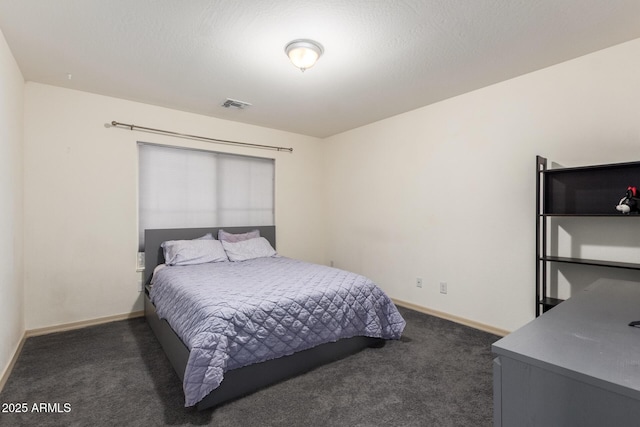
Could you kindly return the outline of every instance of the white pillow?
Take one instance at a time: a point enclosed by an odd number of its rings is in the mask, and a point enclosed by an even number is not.
[[[210,240],[214,239],[212,233],[208,233],[203,236],[195,239],[192,240]]]
[[[264,257],[270,257],[276,255],[276,252],[267,240],[263,237],[262,237],[236,242],[221,241],[227,256],[230,261],[242,261]]]
[[[214,239],[197,239],[193,240],[176,240],[163,242],[161,246],[164,251],[165,265],[189,265],[206,263],[211,262],[221,262],[228,261],[225,251],[220,242]]]
[[[260,233],[258,229],[248,232],[235,234],[227,232],[223,229],[218,230],[218,240],[222,241],[233,242],[237,242],[246,240],[253,239],[260,237]]]

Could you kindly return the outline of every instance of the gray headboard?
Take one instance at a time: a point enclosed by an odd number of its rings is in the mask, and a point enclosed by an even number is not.
[[[231,233],[243,233],[257,229],[260,231],[260,235],[268,240],[275,249],[276,247],[276,239],[275,226],[246,226],[242,227],[183,228],[175,229],[145,229],[145,273],[144,271],[145,284],[148,284],[154,269],[158,265],[164,262],[164,257],[162,249],[160,245],[165,241],[172,240],[188,240],[197,238],[211,232],[217,239],[218,230],[223,229]]]

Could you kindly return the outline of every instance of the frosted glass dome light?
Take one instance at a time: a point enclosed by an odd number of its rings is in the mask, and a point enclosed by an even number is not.
[[[303,72],[307,69],[312,67],[323,53],[323,47],[318,43],[312,40],[304,39],[299,39],[288,43],[285,47],[285,51],[291,62]]]

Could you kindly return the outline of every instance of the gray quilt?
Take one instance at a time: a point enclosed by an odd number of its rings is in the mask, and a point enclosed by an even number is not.
[[[370,280],[363,276],[330,267],[308,263],[283,257],[271,257],[239,262],[208,263],[199,265],[166,267],[155,273],[150,296],[160,318],[165,318],[191,351],[184,377],[185,406],[193,406],[221,384],[225,371],[287,355],[325,343],[355,336],[365,336],[389,339],[399,339],[405,326],[405,321],[387,295]]]

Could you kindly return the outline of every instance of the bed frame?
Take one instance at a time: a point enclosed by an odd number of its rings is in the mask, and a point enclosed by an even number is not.
[[[256,391],[260,389],[300,374],[322,365],[345,357],[368,347],[383,347],[385,339],[365,337],[354,337],[322,345],[287,356],[228,371],[224,375],[224,379],[220,385],[196,405],[199,410],[214,407]],[[165,229],[145,230],[145,285],[144,307],[146,319],[182,382],[190,351],[165,320],[158,317],[155,307],[149,298],[149,284],[154,268],[165,261],[160,244],[168,240],[193,239],[211,232],[216,238],[219,228],[191,228],[189,229]],[[275,249],[275,226],[257,226],[255,227],[223,227],[225,231],[233,233],[242,233],[257,229],[271,244]]]

